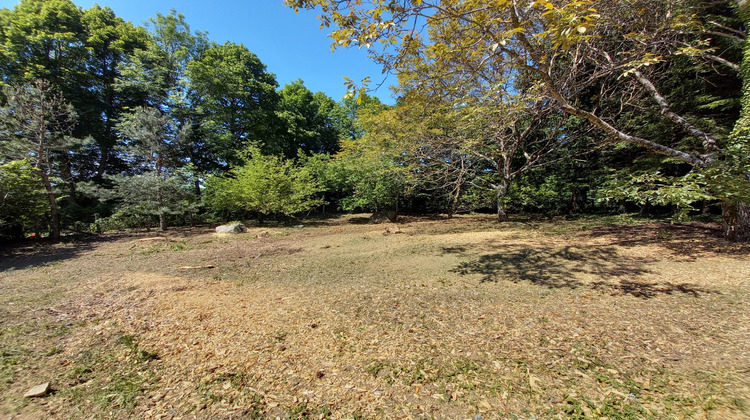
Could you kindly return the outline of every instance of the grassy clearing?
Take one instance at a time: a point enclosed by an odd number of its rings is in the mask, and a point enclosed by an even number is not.
[[[354,216],[326,221],[310,221],[303,229],[278,226],[253,228],[246,234],[222,237],[201,229],[169,232],[164,240],[148,240],[148,234],[115,237],[96,242],[16,249],[0,263],[0,397],[4,414],[46,417],[155,418],[159,416],[280,418],[469,418],[478,414],[485,418],[744,418],[750,415],[750,309],[750,247],[723,242],[711,224],[677,225],[646,223],[622,225],[606,220],[561,221],[518,220],[501,226],[487,217],[470,216],[449,220],[405,219],[399,225],[402,234],[386,234],[385,226],[363,224]],[[51,379],[55,393],[42,399],[25,400],[20,397],[31,386]]]

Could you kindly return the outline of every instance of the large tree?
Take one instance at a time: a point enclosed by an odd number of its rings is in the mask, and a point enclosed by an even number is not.
[[[167,215],[181,211],[186,201],[190,201],[190,196],[185,191],[175,174],[180,164],[180,158],[176,152],[179,150],[179,142],[186,137],[160,109],[139,107],[133,112],[124,116],[117,128],[123,140],[121,151],[128,162],[131,173],[118,175],[112,178],[117,187],[111,197],[117,199],[127,208],[133,208],[145,214],[153,214],[158,215],[160,230],[167,230]]]
[[[687,57],[699,65],[709,65],[730,75],[737,67],[722,50],[717,50],[718,38],[745,40],[738,29],[701,18],[701,12],[717,3],[686,0],[592,1],[505,0],[489,3],[477,0],[455,1],[422,0],[351,2],[320,0],[288,0],[292,7],[322,7],[322,26],[333,26],[334,46],[366,46],[374,58],[388,70],[412,74],[416,89],[446,91],[458,88],[475,96],[500,95],[521,80],[532,89],[528,92],[531,98],[546,101],[551,109],[584,119],[603,133],[607,141],[632,144],[686,163],[700,173],[709,170],[725,160],[732,143],[722,133],[691,119],[663,93],[660,83],[666,69],[676,60]],[[635,105],[642,106],[648,100],[647,112],[659,115],[681,133],[669,139],[647,137],[621,119]],[[621,107],[600,107],[600,100],[618,99]],[[707,185],[718,192],[727,181],[717,179],[718,185]],[[732,218],[731,223],[750,225],[750,220]],[[505,77],[499,80],[492,77],[498,69],[503,69]],[[593,85],[599,88],[594,98],[589,90]],[[382,48],[373,48],[379,42]]]
[[[190,101],[196,112],[196,133],[202,137],[202,147],[195,147],[192,151],[193,160],[207,172],[211,170],[210,163],[239,163],[236,159],[237,151],[242,150],[251,142],[261,142],[267,151],[278,151],[277,140],[280,136],[281,124],[275,113],[279,100],[275,75],[267,71],[266,67],[257,56],[241,44],[226,43],[222,45],[212,45],[187,65],[187,75],[190,82],[191,94]]]
[[[750,181],[750,40],[745,40],[741,70],[743,82],[741,105],[741,115],[734,127],[731,137],[727,162],[721,173],[730,175],[724,184],[729,186],[724,193],[728,196],[724,206],[724,216],[728,229],[727,234],[730,238],[744,240],[750,239],[750,189],[748,185]],[[745,0],[738,0],[737,4],[741,18],[746,28],[750,23],[750,4]]]
[[[333,113],[337,104],[329,97],[322,92],[314,93],[304,85],[303,80],[297,80],[284,86],[279,92],[280,100],[277,113],[283,122],[285,129],[282,138],[282,146],[280,151],[289,156],[296,156],[298,148],[308,153],[332,153],[338,151],[339,132],[335,124]]]
[[[79,142],[69,137],[76,120],[76,115],[71,105],[65,102],[61,94],[55,92],[47,81],[39,80],[32,84],[16,87],[5,87],[4,92],[8,104],[0,110],[0,150],[4,158],[11,160],[28,159],[40,177],[45,188],[49,205],[50,216],[49,220],[50,237],[60,237],[60,227],[57,200],[59,194],[57,186],[66,175],[63,166],[67,161],[65,157]]]
[[[87,87],[82,94],[81,102],[77,107],[80,122],[76,131],[80,136],[92,136],[98,148],[98,156],[88,156],[89,162],[83,175],[100,175],[117,167],[113,159],[113,152],[117,142],[116,123],[127,109],[143,104],[141,97],[131,95],[116,88],[116,82],[120,75],[120,66],[137,51],[146,49],[150,39],[144,28],[135,26],[119,17],[109,8],[96,5],[90,9],[84,11],[82,17],[85,37],[84,42],[87,53],[86,59]]]

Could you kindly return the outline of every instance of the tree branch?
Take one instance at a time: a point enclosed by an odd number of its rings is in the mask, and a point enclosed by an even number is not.
[[[707,155],[705,160],[709,163],[714,159],[717,152],[719,152],[718,143],[717,139],[694,126],[684,118],[673,111],[665,97],[659,93],[655,85],[638,70],[635,70],[632,74],[640,84],[644,87],[659,106],[663,115],[686,130],[692,136],[702,141],[704,149]]]

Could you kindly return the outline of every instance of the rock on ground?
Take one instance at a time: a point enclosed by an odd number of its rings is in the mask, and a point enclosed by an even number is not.
[[[222,225],[215,228],[216,233],[244,233],[248,230],[245,225],[241,223],[231,223],[233,224]]]
[[[50,387],[50,383],[48,382],[36,386],[32,388],[24,394],[24,397],[30,398],[31,397],[40,397],[46,395],[48,392]]]

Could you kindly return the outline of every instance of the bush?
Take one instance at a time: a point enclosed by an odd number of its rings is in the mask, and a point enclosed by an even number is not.
[[[32,167],[27,160],[12,161],[0,166],[0,226],[7,236],[17,239],[34,226],[49,210],[49,204],[45,189],[37,170]]]
[[[276,156],[266,156],[261,153],[259,148],[253,146],[248,149],[244,157],[245,163],[242,167],[234,169],[226,176],[215,176],[207,179],[204,202],[211,210],[222,213],[226,218],[250,212],[260,216],[274,214],[291,215],[307,211],[324,203],[318,195],[322,190],[308,168],[295,166],[292,161]]]

